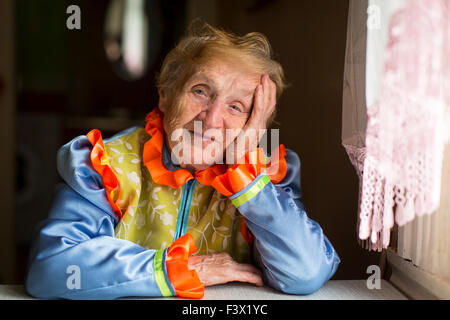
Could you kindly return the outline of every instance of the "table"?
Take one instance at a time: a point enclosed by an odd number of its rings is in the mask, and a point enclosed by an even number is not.
[[[366,280],[329,280],[321,289],[310,295],[294,295],[284,294],[267,287],[257,287],[243,283],[232,283],[210,287],[206,288],[203,300],[407,300],[408,298],[395,288],[387,280],[381,280],[381,289],[367,289]],[[22,285],[0,285],[0,300],[26,300],[34,298],[26,293]],[[161,298],[164,299],[179,299],[177,298]],[[156,299],[154,298],[144,298],[147,299]]]

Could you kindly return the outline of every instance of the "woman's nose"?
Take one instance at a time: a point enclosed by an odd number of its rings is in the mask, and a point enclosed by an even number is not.
[[[223,103],[218,100],[211,102],[206,110],[204,121],[203,119],[206,129],[215,128],[222,128],[223,124],[223,111],[224,113]]]

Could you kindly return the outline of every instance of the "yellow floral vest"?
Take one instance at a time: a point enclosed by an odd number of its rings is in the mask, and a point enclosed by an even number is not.
[[[110,166],[117,178],[119,185],[119,194],[116,203],[123,214],[123,218],[119,222],[115,229],[116,237],[134,242],[148,249],[166,249],[180,236],[187,232],[193,235],[196,245],[198,255],[220,252],[227,252],[237,261],[243,263],[249,263],[251,259],[249,246],[240,231],[243,217],[229,199],[218,192],[213,187],[204,185],[195,180],[188,181],[185,185],[177,189],[164,185],[155,183],[142,161],[144,143],[151,138],[143,128],[139,128],[117,139],[104,143],[105,153],[102,163]]]

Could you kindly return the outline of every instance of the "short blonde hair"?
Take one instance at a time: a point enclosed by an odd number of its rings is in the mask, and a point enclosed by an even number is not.
[[[204,22],[194,21],[191,25],[187,35],[168,53],[163,62],[160,72],[157,77],[157,86],[159,90],[162,90],[171,97],[176,97],[181,91],[184,85],[199,68],[203,64],[214,57],[234,57],[242,59],[255,68],[260,74],[268,74],[271,79],[276,85],[277,91],[276,93],[277,99],[281,96],[286,86],[284,78],[284,73],[283,69],[279,63],[273,59],[273,54],[272,49],[268,40],[264,35],[258,32],[253,32],[240,36],[215,28]]]

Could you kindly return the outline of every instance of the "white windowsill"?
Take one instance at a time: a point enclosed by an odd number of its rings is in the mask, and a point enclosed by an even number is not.
[[[323,287],[313,294],[307,295],[294,295],[284,294],[267,287],[257,287],[243,283],[232,283],[205,288],[205,295],[203,300],[406,300],[407,298],[391,284],[385,280],[381,280],[381,284],[380,289],[367,289],[366,280],[329,280]],[[34,299],[26,293],[22,285],[0,285],[0,300],[15,300]],[[178,298],[140,298],[143,299],[180,299]]]
[[[390,248],[387,251],[387,260],[392,269],[392,274],[389,281],[405,294],[407,296],[412,299],[422,300],[439,299],[450,299],[450,283],[449,283],[441,278],[434,275],[421,269],[410,262],[397,255],[395,251]]]

